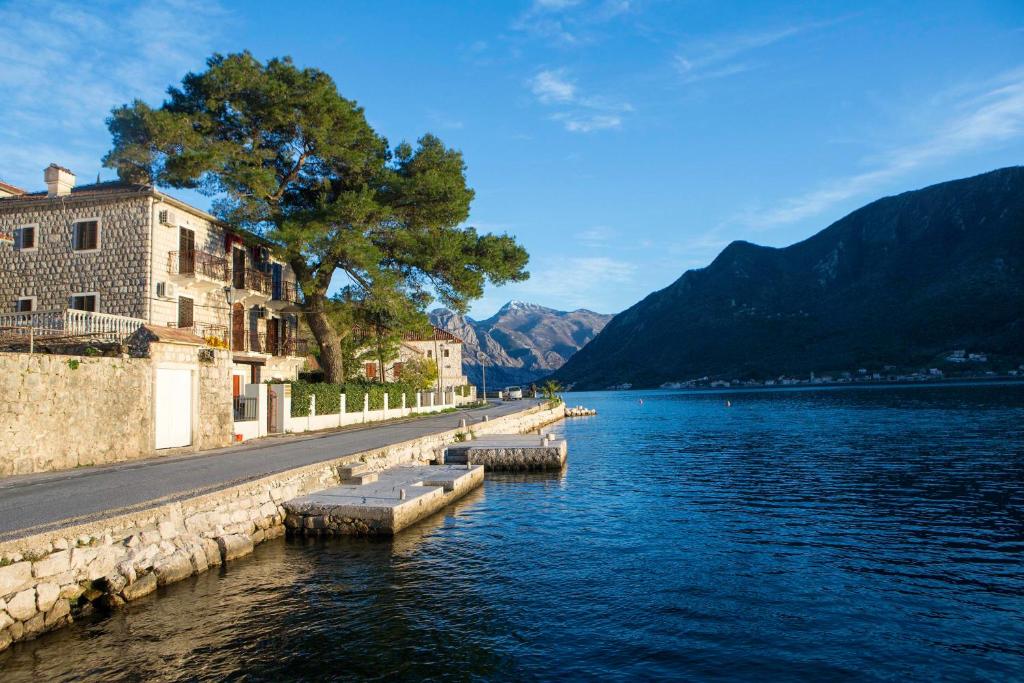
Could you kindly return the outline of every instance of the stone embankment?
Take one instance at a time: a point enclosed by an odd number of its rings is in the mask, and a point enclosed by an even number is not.
[[[309,493],[336,486],[349,477],[353,463],[365,463],[377,471],[403,464],[426,464],[437,459],[445,446],[465,436],[465,428],[445,431],[398,444],[284,472],[201,496],[157,504],[145,511],[112,517],[96,522],[68,526],[60,530],[0,543],[0,650],[71,622],[76,616],[97,609],[111,609],[154,592],[160,586],[172,583],[251,553],[255,545],[285,533],[283,502]],[[468,427],[471,435],[531,431],[564,417],[562,407],[541,406]]]

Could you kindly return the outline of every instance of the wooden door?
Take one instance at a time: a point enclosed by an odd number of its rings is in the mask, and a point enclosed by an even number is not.
[[[184,228],[180,228],[179,235],[179,274],[195,274],[195,234],[193,230]]]
[[[245,250],[238,248],[234,248],[232,252],[232,263],[233,287],[237,289],[245,289]]]
[[[275,318],[267,319],[267,348],[265,351],[273,355],[280,355],[278,346],[279,338],[279,326],[280,320]]]

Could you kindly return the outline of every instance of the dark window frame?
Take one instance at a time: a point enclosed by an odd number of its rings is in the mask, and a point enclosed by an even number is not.
[[[99,218],[78,219],[72,223],[72,250],[76,252],[92,252],[99,251],[101,247],[101,222]],[[88,232],[80,233],[80,228],[91,225],[93,229],[91,236]]]

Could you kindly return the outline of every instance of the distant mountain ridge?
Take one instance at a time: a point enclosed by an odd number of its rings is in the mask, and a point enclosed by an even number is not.
[[[780,249],[740,241],[731,243],[708,267],[684,273],[677,281],[617,315],[592,342],[554,373],[554,378],[581,388],[604,388],[625,383],[646,387],[701,377],[751,379],[894,364],[907,366],[930,363],[951,349],[976,349],[1002,356],[1007,363],[1024,361],[1024,167],[1009,167],[974,177],[947,182],[871,202],[804,241]]]
[[[460,337],[465,345],[463,354],[465,371],[471,382],[480,386],[483,377],[477,352],[483,351],[487,357],[487,384],[489,389],[518,384],[528,385],[558,369],[583,346],[596,336],[612,317],[584,309],[568,312],[551,309],[540,305],[515,301],[510,301],[491,317],[481,321],[456,314],[444,308],[429,312],[433,324]]]

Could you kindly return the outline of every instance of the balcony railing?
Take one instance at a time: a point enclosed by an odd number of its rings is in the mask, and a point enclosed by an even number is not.
[[[270,296],[272,292],[271,279],[263,273],[253,269],[245,268],[232,270],[232,288],[256,292]]]
[[[0,314],[0,336],[11,337],[55,338],[84,337],[99,341],[121,342],[145,324],[145,320],[122,316],[93,312],[67,309],[4,314]]]
[[[281,281],[272,287],[272,300],[281,301],[289,303],[299,303],[299,292],[296,283],[291,281]]]
[[[232,350],[236,352],[257,353],[275,356],[296,356],[303,357],[308,355],[309,342],[305,339],[298,338],[276,339],[270,339],[265,332],[258,332],[248,331],[243,334],[234,334]]]
[[[186,329],[204,340],[208,346],[215,348],[220,348],[227,349],[229,346],[229,339],[228,328],[224,325],[215,324],[195,323],[191,325],[185,326],[180,325],[175,322],[169,322],[166,326],[182,329]]]
[[[223,282],[228,282],[228,263],[226,259],[207,252],[199,251],[176,251],[169,253],[168,264],[168,272],[173,275],[180,275],[192,277],[201,276]]]

